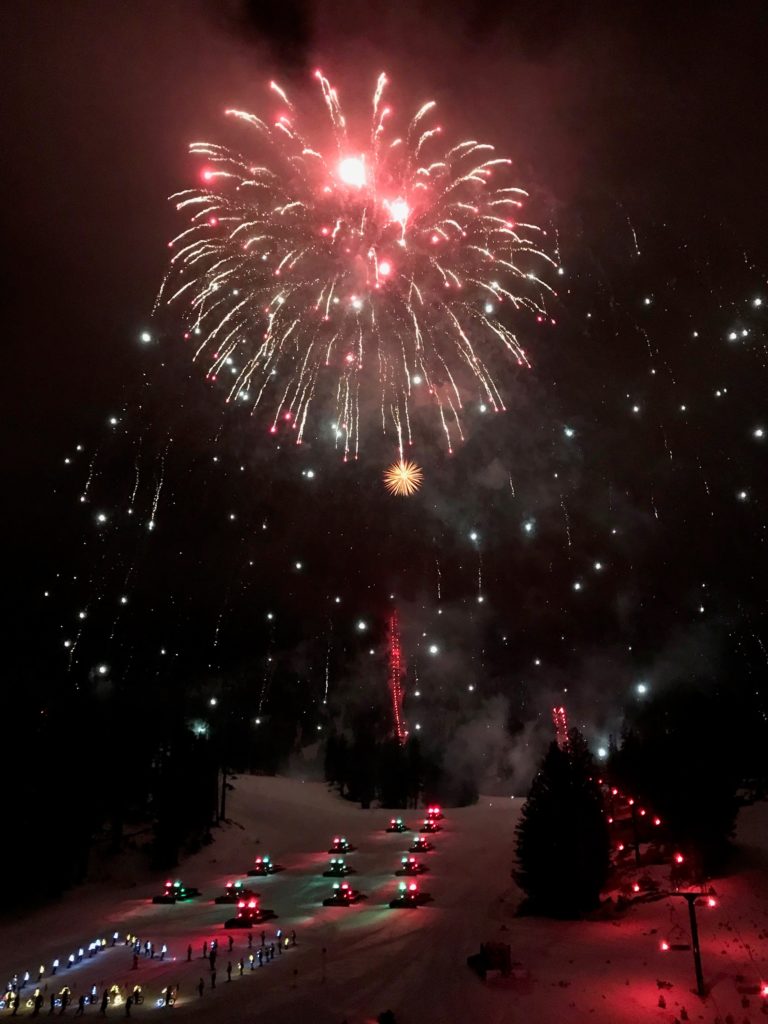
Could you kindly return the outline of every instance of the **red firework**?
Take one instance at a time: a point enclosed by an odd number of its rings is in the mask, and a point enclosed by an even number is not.
[[[394,731],[398,742],[402,744],[405,739],[405,731],[403,722],[402,709],[404,693],[402,683],[405,668],[401,648],[397,610],[393,610],[390,616],[389,623],[389,686],[392,703]]]
[[[553,721],[555,729],[557,743],[561,750],[567,749],[568,745],[568,727],[566,710],[563,705],[558,707],[553,707],[552,712]]]

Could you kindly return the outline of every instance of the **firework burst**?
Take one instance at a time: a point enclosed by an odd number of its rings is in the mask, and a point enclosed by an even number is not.
[[[373,99],[372,121],[364,139],[349,132],[336,91],[318,71],[328,128],[317,143],[306,139],[294,107],[279,85],[270,83],[277,110],[270,120],[235,109],[226,113],[249,134],[248,147],[255,157],[214,143],[194,142],[189,149],[201,160],[199,185],[171,197],[190,222],[169,244],[174,253],[157,301],[182,308],[188,335],[199,342],[195,356],[206,360],[209,379],[225,376],[229,398],[269,409],[271,432],[289,428],[298,444],[304,437],[312,404],[333,408],[333,436],[346,456],[359,454],[362,407],[373,397],[384,432],[394,431],[400,452],[413,440],[412,413],[417,404],[434,406],[449,449],[462,434],[461,410],[472,398],[498,411],[505,405],[489,366],[499,353],[527,366],[526,354],[513,328],[520,311],[544,316],[543,302],[550,289],[538,273],[552,259],[541,249],[541,229],[518,220],[526,192],[507,182],[510,160],[497,156],[493,146],[470,139],[444,148],[441,127],[433,123],[434,102],[424,103],[399,136],[390,131],[391,110],[383,100],[387,77],[379,76]]]
[[[393,495],[402,496],[410,496],[420,489],[423,481],[423,471],[416,463],[406,460],[400,460],[389,467],[384,474],[384,484]]]

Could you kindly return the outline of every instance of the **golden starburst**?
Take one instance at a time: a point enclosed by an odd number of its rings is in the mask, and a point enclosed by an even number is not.
[[[420,489],[425,474],[415,462],[401,459],[390,466],[384,473],[384,479],[385,485],[391,494],[399,496],[410,496]]]

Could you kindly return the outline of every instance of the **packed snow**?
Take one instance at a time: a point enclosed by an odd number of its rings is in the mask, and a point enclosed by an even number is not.
[[[321,783],[282,778],[238,777],[231,797],[229,822],[214,831],[216,842],[186,860],[172,876],[200,889],[203,896],[176,905],[153,905],[150,898],[163,890],[164,875],[117,878],[79,888],[49,906],[1,924],[0,979],[31,974],[23,996],[43,988],[46,1015],[51,992],[69,984],[74,999],[66,1014],[74,1014],[80,993],[119,984],[124,995],[138,983],[146,996],[131,1017],[203,1015],[214,1024],[231,1020],[362,1024],[391,1008],[399,1024],[450,1024],[461,1021],[638,1024],[684,1020],[741,1024],[765,1019],[768,1005],[759,988],[768,977],[768,817],[764,804],[742,810],[733,874],[714,881],[718,906],[698,911],[704,973],[710,994],[702,1001],[695,994],[691,951],[659,951],[662,940],[684,946],[689,940],[685,902],[669,898],[635,904],[618,918],[567,923],[514,915],[521,896],[510,877],[520,799],[482,796],[477,806],[447,810],[432,852],[418,855],[430,868],[417,882],[434,900],[416,909],[389,909],[399,881],[394,874],[425,813],[399,812],[413,831],[387,834],[391,813],[380,809],[363,810],[338,798]],[[297,942],[262,967],[248,968],[247,930],[227,932],[222,923],[235,909],[212,903],[231,879],[244,879],[256,856],[266,854],[286,870],[247,881],[278,919],[253,928],[253,952],[261,945],[262,927],[269,945],[279,929]],[[333,836],[345,836],[357,849],[345,859],[356,871],[346,879],[368,898],[350,907],[322,907],[334,880],[322,877],[330,859],[327,850]],[[510,978],[482,981],[466,967],[466,958],[488,939],[509,943],[515,967]],[[140,957],[137,970],[125,934],[169,948],[165,960]],[[202,959],[202,943],[218,938],[217,987],[211,990],[208,963]],[[173,1008],[156,1006],[163,987],[179,985],[179,995]],[[108,946],[89,958],[87,944],[103,936]],[[68,955],[84,948],[83,962],[66,968]],[[108,1008],[109,1017],[126,1013],[122,1004]],[[49,966],[57,956],[61,964],[54,979]],[[239,977],[238,958],[246,957],[245,973]],[[98,1016],[98,1005],[86,1008],[85,1016]],[[200,978],[206,983],[202,998],[195,989]],[[44,978],[37,984],[39,965],[46,965]],[[19,1016],[32,1015],[23,1000]],[[225,969],[232,960],[232,983]],[[121,941],[110,946],[115,930]],[[187,963],[188,944],[195,953]]]

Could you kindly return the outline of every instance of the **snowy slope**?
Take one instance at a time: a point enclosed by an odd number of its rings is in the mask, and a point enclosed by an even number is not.
[[[34,987],[39,963],[49,964],[99,936],[128,931],[169,947],[170,960],[141,960],[138,971],[131,971],[131,954],[124,946],[108,949],[70,970],[61,967],[54,982],[70,984],[75,996],[92,985],[141,983],[148,997],[133,1017],[205,1015],[213,1023],[235,1020],[341,1024],[373,1020],[382,1009],[392,1008],[404,1024],[472,1021],[499,1024],[518,1021],[621,1024],[675,1021],[684,1005],[692,1021],[764,1021],[762,998],[745,991],[768,976],[768,837],[766,807],[747,808],[740,821],[741,871],[716,883],[719,908],[699,913],[705,976],[713,992],[703,1004],[691,991],[694,981],[690,952],[659,953],[660,938],[688,941],[684,904],[667,900],[637,906],[616,922],[554,922],[513,916],[518,894],[509,876],[519,801],[489,796],[474,807],[448,811],[433,852],[423,856],[431,870],[419,882],[435,901],[415,911],[395,911],[387,908],[398,881],[392,874],[413,834],[385,834],[388,812],[360,809],[336,798],[319,782],[241,776],[231,797],[232,822],[219,832],[215,844],[187,860],[177,876],[202,890],[202,898],[173,906],[152,906],[150,896],[161,888],[162,877],[80,888],[59,902],[0,928],[0,980],[29,969]],[[252,884],[280,918],[265,927],[270,941],[276,927],[297,932],[298,945],[264,967],[226,982],[227,947],[222,922],[232,909],[210,902],[231,878],[242,877],[258,853],[268,853],[287,870]],[[330,857],[326,852],[333,834],[343,834],[359,848],[346,859],[358,872],[348,880],[370,898],[351,908],[322,908],[332,883],[320,875]],[[481,983],[465,966],[466,957],[491,937],[508,942],[521,965],[516,977],[499,986]],[[193,987],[209,974],[200,955],[203,939],[220,939],[217,988],[199,999]],[[157,1009],[153,1001],[164,985],[180,983],[181,996],[173,1010]],[[233,962],[248,951],[245,934],[234,932]],[[194,946],[195,960],[186,964],[187,943]],[[410,811],[404,819],[415,828],[419,818]]]

